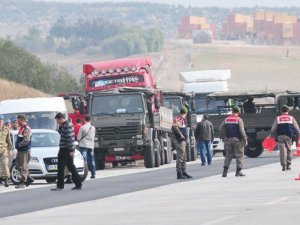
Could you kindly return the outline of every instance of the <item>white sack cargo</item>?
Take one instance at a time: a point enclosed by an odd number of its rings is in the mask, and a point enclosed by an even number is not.
[[[180,72],[179,79],[184,82],[188,83],[197,82],[202,82],[219,81],[223,81],[227,80],[231,78],[231,71],[229,70],[204,70],[202,71],[194,71],[184,72]]]
[[[199,82],[191,83],[187,83],[183,84],[183,90],[181,90],[185,93],[192,93],[190,92],[199,93],[206,93],[219,92],[223,92],[228,91],[228,85],[227,81],[216,81],[214,82],[207,82],[197,83]]]

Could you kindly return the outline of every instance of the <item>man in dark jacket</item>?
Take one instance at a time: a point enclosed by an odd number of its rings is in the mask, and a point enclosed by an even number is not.
[[[64,178],[65,166],[67,166],[68,170],[71,172],[73,181],[74,181],[75,185],[76,186],[71,189],[74,190],[78,190],[82,189],[82,184],[76,168],[74,164],[73,160],[75,153],[75,149],[74,142],[75,140],[74,127],[72,123],[65,119],[65,115],[61,113],[58,113],[55,117],[56,120],[60,127],[59,131],[61,136],[59,145],[58,162],[57,186],[57,187],[50,190],[55,191],[63,190],[64,188]]]
[[[204,166],[206,163],[206,159],[209,166],[210,165],[212,160],[211,153],[211,145],[213,141],[214,137],[214,132],[212,123],[208,120],[208,116],[207,115],[203,115],[202,121],[197,124],[196,133],[196,137],[198,150],[200,154],[201,161],[201,165]]]

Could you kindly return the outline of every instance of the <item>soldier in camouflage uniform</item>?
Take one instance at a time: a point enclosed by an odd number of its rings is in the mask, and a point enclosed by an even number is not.
[[[227,177],[227,172],[234,154],[236,155],[236,162],[237,166],[236,171],[236,176],[244,176],[246,175],[240,171],[243,169],[244,163],[244,147],[247,146],[247,137],[245,132],[243,120],[239,117],[240,107],[234,106],[232,110],[232,114],[227,117],[221,125],[219,131],[221,140],[224,140],[225,145],[224,148],[226,154],[224,162],[224,169],[221,177]]]
[[[11,152],[13,148],[12,147],[12,143],[10,134],[9,129],[7,129],[4,125],[4,118],[1,114],[0,117],[0,159],[1,177],[4,182],[5,187],[7,187],[9,186],[8,182],[8,178],[10,177],[9,169],[8,165],[9,161],[9,157],[11,157]]]
[[[186,142],[187,136],[186,127],[186,123],[185,119],[188,112],[187,108],[183,107],[180,111],[180,115],[176,116],[176,117],[173,124],[172,129],[174,137],[174,143],[177,154],[176,166],[177,172],[177,179],[188,179],[193,177],[186,173]]]

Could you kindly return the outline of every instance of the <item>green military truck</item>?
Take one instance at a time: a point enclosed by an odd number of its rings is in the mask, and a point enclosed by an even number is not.
[[[195,137],[195,129],[197,125],[197,116],[194,112],[194,104],[195,98],[194,94],[190,94],[181,92],[171,91],[163,91],[163,106],[165,107],[173,110],[173,116],[175,117],[180,114],[180,110],[182,107],[186,107],[190,109],[187,115],[187,131],[189,138],[187,141],[186,151],[187,153],[187,161],[195,161],[197,157],[197,149]]]
[[[214,115],[210,115],[210,120],[213,124],[217,136],[219,127],[224,120],[227,115],[228,117],[228,112],[233,106],[229,105],[229,101],[235,101],[237,105],[241,108],[241,112],[240,117],[244,120],[245,129],[248,139],[248,145],[245,150],[245,154],[249,157],[257,157],[261,155],[263,151],[262,142],[269,134],[272,126],[276,118],[279,114],[281,108],[284,104],[289,106],[291,115],[294,116],[298,123],[300,122],[300,92],[282,91],[275,92],[267,91],[247,91],[243,92],[235,92],[213,93],[208,96],[208,100],[212,99],[223,100],[226,106],[224,107],[219,107],[218,113]],[[247,113],[244,108],[243,103],[250,98],[253,98],[255,105],[255,110],[251,113]]]
[[[88,98],[88,111],[92,116],[92,122],[96,129],[95,142],[95,158],[98,169],[105,169],[105,162],[110,162],[114,164],[119,164],[123,165],[132,161],[144,159],[144,164],[146,168],[158,167],[163,164],[172,162],[171,139],[171,128],[173,120],[173,111],[160,105],[162,100],[160,96],[160,91],[156,89],[146,88],[116,88],[111,90],[89,93]]]

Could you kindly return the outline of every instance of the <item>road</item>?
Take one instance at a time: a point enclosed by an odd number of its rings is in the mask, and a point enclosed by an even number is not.
[[[188,171],[194,178],[190,180],[177,181],[174,164],[161,167],[157,169],[148,169],[134,168],[124,169],[127,173],[122,174],[122,169],[113,169],[105,171],[98,171],[97,179],[84,182],[83,190],[79,191],[72,191],[70,190],[73,185],[66,185],[64,191],[58,192],[51,192],[50,188],[54,187],[54,184],[50,185],[46,184],[42,185],[35,185],[39,187],[36,189],[34,184],[30,189],[15,191],[13,187],[10,187],[10,191],[2,193],[0,199],[1,205],[5,204],[5,207],[1,207],[0,216],[1,218],[44,210],[79,203],[88,202],[131,193],[168,186],[173,184],[184,183],[187,188],[190,182],[194,182],[209,177],[218,176],[217,180],[222,179],[220,176],[222,169],[223,159],[217,157],[211,166],[201,167],[199,161],[188,163]],[[278,162],[278,156],[268,154],[261,157],[253,159],[247,158],[245,163],[247,169],[261,166]],[[118,171],[120,175],[106,177],[100,174],[112,173]],[[235,163],[234,161],[230,169],[231,172],[235,170]],[[161,197],[165,198],[164,194],[160,193],[157,197]],[[0,187],[3,191],[5,187]],[[222,193],[223,190],[218,191]],[[138,204],[138,200],[135,204]]]

